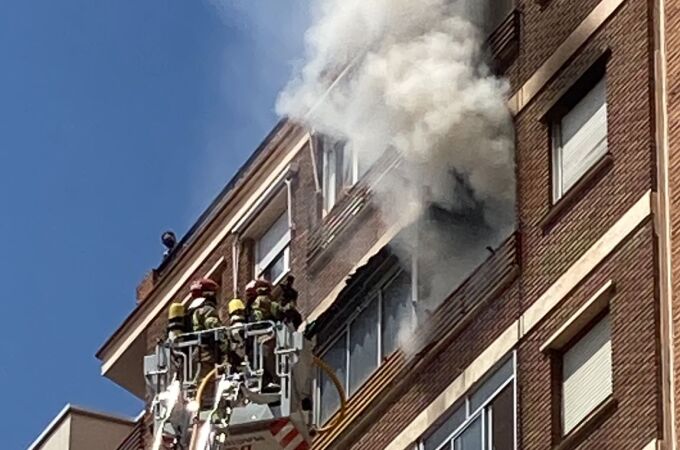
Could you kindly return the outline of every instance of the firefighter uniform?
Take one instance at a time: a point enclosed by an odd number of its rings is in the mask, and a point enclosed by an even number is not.
[[[200,332],[221,327],[222,325],[217,308],[217,300],[216,295],[220,285],[209,279],[202,279],[193,283],[191,287],[191,291],[193,299],[189,307],[192,332]],[[220,359],[220,349],[213,336],[203,336],[196,361],[198,365],[195,378],[196,384],[200,383],[211,371]],[[205,396],[202,403],[207,407],[212,405],[215,387],[214,382],[208,385]]]

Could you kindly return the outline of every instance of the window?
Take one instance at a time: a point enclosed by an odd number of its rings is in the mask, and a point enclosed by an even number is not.
[[[603,77],[589,92],[568,111],[552,123],[552,157],[553,179],[553,202],[557,201],[601,158],[607,153],[607,116],[606,83]]]
[[[414,311],[411,299],[411,276],[407,271],[392,272],[377,283],[377,289],[367,292],[366,301],[343,327],[330,346],[322,355],[323,360],[334,369],[349,396],[355,394],[378,367],[382,360],[394,353],[398,348],[399,328],[412,329],[414,325]],[[320,371],[317,377],[317,423],[325,423],[339,407],[339,398],[333,383]]]
[[[360,163],[358,153],[355,148],[343,141],[335,140],[328,137],[322,137],[318,141],[321,149],[322,171],[323,207],[324,215],[330,212],[341,196],[344,191],[355,184],[366,171],[366,166]]]
[[[288,217],[288,212],[284,211],[282,215],[278,217],[268,230],[256,241],[255,251],[256,257],[256,265],[255,270],[257,278],[265,279],[275,284],[279,282],[288,272],[290,268],[290,244],[291,236]]]
[[[399,345],[400,333],[406,333],[407,336],[413,334],[416,321],[415,318],[415,311],[412,296],[412,285],[411,274],[406,272],[402,272],[382,290],[381,300],[382,304],[381,327],[381,342],[383,355],[389,355],[398,349]]]
[[[566,435],[591,413],[594,409],[611,396],[613,391],[610,317],[607,313],[582,337],[562,354],[561,365],[562,378],[561,383],[561,396],[562,434]]]
[[[448,417],[421,442],[420,450],[515,450],[515,355],[509,358],[475,390],[468,395],[449,413]]]
[[[466,12],[472,23],[476,25],[485,35],[491,35],[508,16],[513,9],[515,0],[493,0],[490,2],[469,2],[465,3]]]

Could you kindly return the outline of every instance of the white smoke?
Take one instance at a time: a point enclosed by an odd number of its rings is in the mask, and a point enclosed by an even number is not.
[[[508,83],[493,75],[484,62],[484,32],[477,27],[486,9],[484,0],[317,0],[313,14],[316,23],[306,33],[306,64],[279,97],[277,111],[315,130],[347,141],[347,145],[359,153],[362,164],[371,164],[390,148],[401,154],[402,162],[397,169],[389,173],[375,189],[375,199],[386,223],[418,221],[417,234],[407,233],[395,244],[402,260],[413,253],[416,241],[422,275],[426,272],[429,278],[420,303],[430,312],[488,254],[484,249],[498,244],[514,226],[514,161],[512,121],[505,105]],[[433,220],[431,205],[442,214]]]

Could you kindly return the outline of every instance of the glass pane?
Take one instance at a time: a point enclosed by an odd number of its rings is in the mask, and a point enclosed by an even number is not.
[[[514,0],[494,0],[490,3],[487,20],[486,31],[489,34],[493,33],[500,24],[508,17],[514,6]]]
[[[288,270],[289,258],[289,248],[287,248],[276,257],[276,258],[265,270],[260,276],[270,282],[274,283],[278,281]]]
[[[335,150],[335,148],[328,139],[324,139],[323,162],[323,187],[324,209],[328,212],[335,205],[337,194],[336,190],[337,186],[337,156]]]
[[[350,395],[355,393],[361,385],[373,372],[377,366],[378,360],[378,302],[374,300],[358,315],[351,325],[350,330],[350,366],[349,389]]]
[[[320,377],[320,403],[319,407],[320,415],[320,422],[323,424],[329,419],[334,412],[338,410],[340,403],[339,395],[335,386],[330,379],[322,373]],[[323,359],[335,373],[341,381],[345,389],[346,371],[346,334],[343,333],[333,346],[324,354]]]
[[[272,257],[271,253],[282,240],[287,239],[288,227],[288,215],[286,210],[265,233],[258,241],[257,250],[257,256],[258,264],[261,264],[265,258]]]
[[[454,442],[454,450],[482,450],[482,418],[480,416],[473,422],[466,429]]]
[[[342,144],[342,148],[340,152],[342,155],[341,161],[342,167],[342,182],[341,184],[343,188],[352,186],[356,182],[354,169],[355,163],[354,153],[352,150],[352,146],[348,144]]]
[[[515,441],[514,430],[514,404],[513,385],[510,384],[494,399],[490,406],[489,411],[491,426],[491,441],[490,450],[513,450]]]
[[[383,359],[398,349],[399,343],[400,332],[403,336],[411,335],[414,325],[414,312],[411,300],[411,277],[409,273],[402,272],[383,289],[382,330],[382,353]]]
[[[508,380],[513,376],[513,362],[512,358],[510,358],[477,389],[470,397],[470,410],[472,414],[480,407],[487,402],[494,393]]]
[[[457,408],[449,418],[437,428],[437,430],[424,440],[423,446],[423,450],[435,450],[439,448],[441,444],[448,441],[451,437],[454,431],[460,427],[464,423],[466,416],[465,405]],[[447,449],[450,447],[443,447]]]

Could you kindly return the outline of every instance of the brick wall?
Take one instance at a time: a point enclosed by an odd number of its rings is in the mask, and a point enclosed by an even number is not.
[[[475,322],[458,340],[438,358],[440,366],[434,366],[383,414],[365,434],[355,436],[354,448],[384,448],[484,348],[492,342],[493,334],[502,331],[506,320],[515,319],[525,310],[653,185],[655,178],[651,80],[652,72],[647,1],[627,1],[558,73],[516,119],[517,138],[518,209],[521,235],[521,284],[508,294],[516,303],[500,300],[491,307],[493,316],[479,315],[486,323]],[[522,406],[520,448],[551,448],[550,401],[551,372],[548,357],[537,349],[552,332],[610,277],[617,283],[618,293],[612,302],[615,394],[618,404],[612,415],[577,448],[641,448],[656,436],[661,423],[659,386],[658,321],[655,275],[654,233],[649,223],[632,237],[575,291],[531,334],[525,337],[519,348],[520,399]],[[547,226],[541,222],[551,210],[549,128],[542,118],[570,85],[602,55],[607,53],[608,139],[612,162],[565,208]],[[519,57],[505,72],[515,90],[520,87],[600,1],[554,1],[548,2],[522,1],[522,44]],[[498,328],[488,329],[489,322],[498,324]]]
[[[651,77],[647,44],[647,15],[645,1],[628,1],[581,50],[573,59],[519,116],[516,120],[517,140],[518,205],[522,240],[523,302],[527,308],[551,284],[627,210],[652,186],[653,149],[649,77]],[[606,65],[608,122],[608,145],[613,161],[594,182],[580,193],[572,205],[564,209],[549,227],[541,226],[541,221],[551,210],[551,189],[550,166],[551,152],[549,127],[542,121],[544,113],[596,58],[606,47],[612,51]],[[539,16],[552,13],[551,6],[574,2],[551,2]],[[532,53],[533,49],[527,46],[526,53]],[[531,22],[534,16],[527,16],[526,21]],[[592,7],[591,1],[582,4]]]
[[[351,449],[382,449],[388,444],[431,402],[492,342],[518,317],[519,283],[514,283],[503,295],[490,302],[456,338],[452,344],[444,350],[416,375],[413,381],[403,393],[373,424],[364,434],[355,433],[350,437],[354,440]],[[340,446],[332,448],[344,448]]]
[[[540,323],[532,333],[521,341],[518,352],[519,396],[522,408],[520,418],[521,448],[527,450],[549,449],[553,447],[551,440],[551,357],[538,349],[553,333],[609,280],[615,282],[616,292],[610,303],[610,314],[612,326],[613,394],[618,403],[614,412],[579,445],[568,448],[591,449],[641,449],[655,437],[660,423],[660,393],[658,385],[659,356],[657,346],[658,314],[655,308],[655,257],[653,249],[653,230],[649,222],[632,236]]]
[[[654,171],[650,45],[648,1],[628,0],[617,12],[516,118],[517,142],[518,209],[521,246],[521,278],[487,306],[459,335],[452,345],[442,351],[384,411],[378,412],[372,425],[347,437],[336,448],[379,449],[384,447],[475,358],[625,212],[653,185]],[[520,400],[523,404],[520,422],[521,449],[550,448],[549,404],[550,371],[548,359],[537,347],[607,279],[615,280],[618,292],[612,303],[615,395],[619,404],[611,417],[578,448],[640,448],[655,436],[659,423],[657,311],[655,307],[654,236],[649,222],[627,241],[528,336],[519,345]],[[551,210],[549,130],[542,120],[544,113],[593,61],[607,49],[610,53],[607,63],[609,149],[613,162],[546,226],[541,222]],[[296,227],[293,237],[291,265],[301,294],[300,308],[306,313],[312,311],[332,290],[386,230],[376,210],[368,207],[325,253],[323,262],[310,267],[307,258],[309,236],[319,224],[319,211],[310,151],[305,147],[294,160],[298,171],[293,183],[293,217]],[[600,1],[592,0],[519,1],[521,16],[521,46],[518,57],[505,71],[515,92],[555,50]],[[226,262],[221,277],[225,299],[232,294],[232,238],[226,238],[195,274],[204,274],[222,256]],[[241,289],[252,275],[251,247],[244,245],[239,272]],[[149,350],[165,330],[165,312],[152,323],[146,335]],[[680,29],[680,9],[672,7],[669,16],[669,28]],[[680,110],[676,108],[671,118],[673,147],[680,136],[680,127],[673,126]],[[674,100],[680,77],[674,77],[669,88]],[[679,233],[680,214],[674,216],[674,237]],[[672,66],[680,64],[680,56],[676,51],[669,62]],[[673,164],[680,165],[680,151],[672,152]],[[189,291],[187,284],[180,289],[179,300]],[[678,31],[668,41],[680,40]]]

